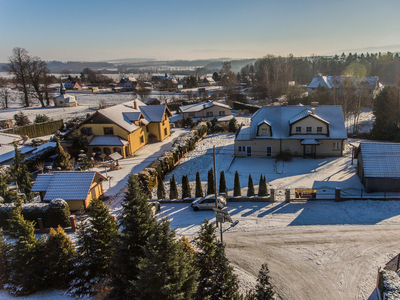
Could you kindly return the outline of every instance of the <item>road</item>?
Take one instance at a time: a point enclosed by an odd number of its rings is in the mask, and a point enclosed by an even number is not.
[[[237,232],[224,234],[224,241],[227,245],[227,253],[232,265],[256,277],[262,263],[268,262],[271,277],[278,295],[278,299],[292,300],[351,299],[374,299],[373,290],[375,286],[378,267],[384,265],[389,259],[400,251],[400,241],[398,237],[400,225],[365,225],[357,226],[338,225],[334,226],[295,226],[288,229],[274,229],[266,231],[249,232],[245,233]]]

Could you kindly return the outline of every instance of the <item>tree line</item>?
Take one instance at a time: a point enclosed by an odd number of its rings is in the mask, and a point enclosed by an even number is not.
[[[10,214],[11,222],[10,236],[13,242],[7,242],[0,236],[0,283],[12,296],[25,295],[49,288],[67,289],[67,294],[79,298],[96,294],[105,299],[268,299],[272,299],[274,293],[267,264],[263,264],[259,273],[256,286],[244,295],[239,292],[238,280],[226,257],[225,246],[216,240],[216,227],[207,220],[202,224],[196,239],[190,242],[184,237],[178,239],[175,232],[170,226],[170,221],[164,218],[159,221],[152,215],[150,206],[137,178],[131,175],[128,181],[127,190],[122,205],[123,211],[117,223],[101,200],[97,199],[92,201],[86,217],[80,217],[77,239],[75,246],[61,228],[51,231],[48,237],[35,238],[33,222],[25,221],[20,212],[22,204],[16,204]]]

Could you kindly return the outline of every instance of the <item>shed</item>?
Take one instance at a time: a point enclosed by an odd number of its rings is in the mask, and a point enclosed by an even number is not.
[[[394,143],[388,143],[368,142],[366,143],[361,143],[356,153],[357,163],[357,172],[365,188],[369,192],[400,192],[400,144]]]

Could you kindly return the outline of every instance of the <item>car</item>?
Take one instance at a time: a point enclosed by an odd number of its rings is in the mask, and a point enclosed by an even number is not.
[[[211,210],[216,207],[215,206],[215,195],[209,195],[207,196],[202,198],[193,202],[192,201],[191,207],[192,207],[194,211],[205,210]],[[218,208],[223,209],[226,205],[226,199],[224,196],[220,195],[218,197],[217,195],[218,203]]]

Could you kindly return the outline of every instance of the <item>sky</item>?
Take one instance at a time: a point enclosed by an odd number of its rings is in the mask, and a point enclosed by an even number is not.
[[[74,61],[97,61],[130,58],[148,58],[160,60],[189,60],[211,58],[257,58],[270,54],[286,56],[291,53],[295,56],[324,55],[347,53],[356,50],[386,50],[400,49],[400,19],[398,15],[400,8],[400,0],[337,0],[333,1],[295,0],[221,0],[183,1],[135,0],[125,1],[83,0],[53,1],[37,0],[0,0],[0,62],[6,62],[14,47],[25,48],[31,55],[38,56],[43,60]]]

